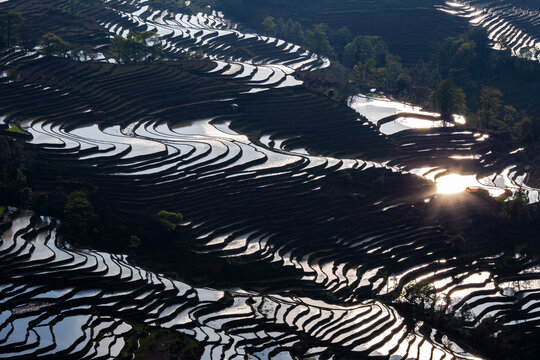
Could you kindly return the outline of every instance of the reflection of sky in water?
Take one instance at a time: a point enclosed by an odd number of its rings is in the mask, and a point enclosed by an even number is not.
[[[394,115],[404,112],[409,113],[415,113],[420,115],[439,116],[439,114],[430,112],[422,111],[420,107],[414,106],[410,104],[393,101],[387,98],[369,97],[362,95],[358,95],[351,98],[350,103],[350,107],[368,119],[372,123],[377,124],[379,120]]]
[[[422,129],[442,127],[446,126],[449,127],[453,127],[454,124],[443,121],[434,121],[409,117],[401,117],[393,121],[381,125],[380,130],[383,134],[387,135],[391,135],[399,132],[404,130],[413,129]]]

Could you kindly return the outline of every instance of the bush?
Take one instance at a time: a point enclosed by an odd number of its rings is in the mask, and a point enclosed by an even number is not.
[[[156,220],[165,231],[174,231],[179,224],[183,221],[183,214],[179,213],[170,212],[163,210],[156,215]]]

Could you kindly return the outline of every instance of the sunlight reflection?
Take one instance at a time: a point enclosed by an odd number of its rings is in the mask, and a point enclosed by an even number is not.
[[[440,194],[452,194],[459,193],[465,191],[469,187],[476,187],[480,185],[474,175],[466,175],[450,174],[452,175],[443,176],[436,179],[437,191]]]
[[[429,180],[433,181],[436,185],[438,194],[456,194],[467,191],[473,193],[482,190],[488,191],[490,195],[496,197],[504,194],[506,188],[514,189],[515,184],[509,180],[500,184],[495,184],[493,179],[498,179],[501,177],[494,174],[478,179],[476,175],[448,174],[444,168],[419,168],[411,170],[411,173],[415,174]]]

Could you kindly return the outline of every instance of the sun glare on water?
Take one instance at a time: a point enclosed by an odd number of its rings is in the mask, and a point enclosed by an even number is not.
[[[468,175],[450,174],[452,175],[442,176],[435,180],[437,187],[437,192],[440,194],[452,194],[459,193],[465,191],[469,187],[478,187],[479,183],[474,175]]]

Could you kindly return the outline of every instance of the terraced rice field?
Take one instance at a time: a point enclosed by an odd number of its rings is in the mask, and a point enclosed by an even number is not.
[[[263,295],[250,291],[237,290],[231,293],[205,288],[194,288],[183,282],[175,281],[130,265],[124,256],[91,251],[71,250],[58,246],[56,234],[58,224],[51,220],[23,212],[10,214],[5,220],[9,221],[7,228],[2,234],[3,273],[10,279],[2,283],[2,306],[9,309],[0,313],[1,357],[14,359],[43,358],[76,358],[80,359],[113,358],[118,355],[124,344],[122,337],[131,327],[125,321],[142,321],[191,334],[206,345],[203,358],[242,358],[247,354],[250,359],[290,358],[287,350],[301,340],[320,345],[310,349],[308,355],[315,356],[327,353],[329,348],[338,348],[351,354],[396,355],[431,354],[440,359],[455,354],[468,358],[474,358],[462,352],[459,347],[435,333],[424,335],[420,325],[409,330],[402,317],[394,310],[377,301],[365,301],[347,306],[338,306],[308,298],[286,296],[268,293]]]
[[[391,53],[396,54],[401,57],[403,65],[415,65],[419,59],[428,59],[432,52],[439,44],[442,39],[463,33],[467,28],[467,22],[438,11],[436,6],[444,5],[444,0],[411,0],[398,2],[393,0],[299,0],[294,1],[280,0],[258,0],[257,2],[243,1],[243,10],[246,15],[241,20],[253,26],[259,26],[265,17],[270,15],[276,18],[292,18],[302,23],[306,29],[322,22],[335,30],[345,26],[355,34],[372,35],[379,36],[388,43]]]
[[[539,301],[538,260],[516,254],[512,261],[519,271],[509,276],[497,264],[503,254],[479,258],[457,256],[446,224],[481,219],[485,206],[482,197],[466,193],[456,195],[448,213],[448,198],[441,193],[484,187],[494,195],[524,187],[533,203],[539,200],[538,190],[526,186],[526,171],[515,164],[513,157],[519,150],[496,147],[499,139],[470,131],[464,124],[443,122],[436,114],[385,99],[357,96],[346,107],[301,88],[293,73],[327,66],[327,60],[280,40],[243,33],[219,14],[190,16],[153,8],[149,2],[107,1],[112,11],[97,24],[114,34],[155,28],[163,37],[168,60],[154,64],[117,65],[106,59],[95,62],[79,62],[18,50],[0,53],[0,114],[8,121],[18,121],[33,137],[28,142],[48,158],[50,167],[41,176],[42,185],[55,183],[58,169],[72,170],[76,177],[96,185],[107,199],[129,215],[132,208],[180,209],[187,220],[183,226],[192,237],[185,247],[201,264],[232,263],[242,272],[223,273],[219,289],[212,273],[201,273],[182,282],[131,264],[125,255],[75,249],[57,239],[58,222],[11,208],[1,222],[0,358],[89,359],[115,358],[124,346],[129,324],[139,322],[174,329],[193,336],[204,345],[204,359],[291,359],[295,358],[338,359],[380,358],[459,359],[479,358],[471,344],[462,344],[445,331],[413,319],[392,298],[399,298],[407,285],[427,279],[437,289],[439,305],[447,314],[466,314],[468,327],[479,327],[488,319],[532,339],[537,334]],[[209,60],[178,61],[180,54],[201,49]],[[236,47],[251,49],[254,58],[233,58]],[[472,240],[482,249],[488,249],[492,240],[480,234]],[[533,342],[525,354],[533,354],[539,347]],[[357,186],[351,190],[344,178],[352,179]]]
[[[526,56],[530,57],[534,60],[540,60],[540,7],[538,3],[533,1],[488,1],[484,0],[470,1],[447,1],[445,6],[441,7],[442,11],[469,19],[470,23],[476,25],[486,28],[489,34],[489,38],[493,41],[496,48],[501,48],[497,42],[504,38],[507,47],[517,56]],[[535,53],[526,54],[532,49]]]

